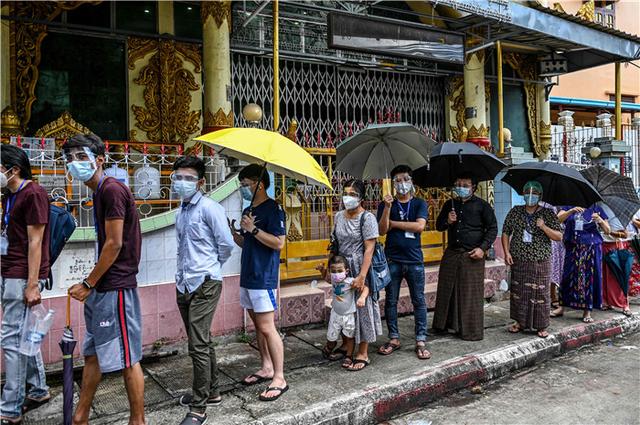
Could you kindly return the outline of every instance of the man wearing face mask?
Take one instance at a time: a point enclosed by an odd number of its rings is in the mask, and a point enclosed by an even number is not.
[[[141,250],[141,231],[135,200],[129,188],[116,179],[104,175],[105,145],[96,134],[79,134],[69,139],[63,147],[68,172],[74,180],[82,182],[93,191],[93,208],[96,237],[96,263],[93,269],[82,281],[69,288],[69,294],[75,299],[84,303],[86,334],[83,344],[84,365],[80,397],[73,420],[73,424],[87,424],[93,399],[102,374],[122,370],[130,407],[129,425],[144,425],[144,378],[140,363],[142,355],[142,338],[141,313],[136,280]]]
[[[2,344],[5,375],[5,381],[0,404],[3,423],[19,423],[24,412],[47,402],[51,398],[46,383],[44,365],[40,351],[34,356],[25,356],[19,352],[20,335],[27,308],[41,303],[41,291],[49,275],[49,203],[47,193],[42,187],[31,181],[31,167],[26,153],[21,149],[13,145],[1,144],[0,149],[0,186],[3,192],[2,196],[1,267],[0,291],[2,304]]]
[[[208,405],[216,405],[222,402],[218,386],[218,376],[214,344],[210,334],[212,321],[222,290],[222,266],[230,258],[234,245],[232,236],[227,223],[224,208],[210,198],[203,195],[200,190],[205,183],[205,165],[203,159],[193,156],[178,158],[173,167],[174,171],[171,177],[173,190],[179,197],[182,203],[176,215],[176,232],[178,249],[176,278],[177,302],[189,340],[189,352],[193,365],[193,379],[192,394],[185,394],[180,399],[180,404],[189,407],[190,411],[182,423],[193,424],[203,423],[207,417],[205,412]]]
[[[385,319],[387,323],[389,334],[389,341],[379,348],[378,352],[383,355],[388,355],[400,348],[399,333],[397,322],[397,306],[401,283],[403,279],[407,282],[414,310],[416,343],[415,350],[418,358],[424,360],[428,359],[432,356],[425,346],[427,334],[427,309],[424,294],[425,277],[424,272],[424,262],[421,244],[421,234],[425,227],[428,211],[427,205],[424,200],[413,197],[413,186],[411,176],[411,169],[405,165],[398,165],[391,172],[391,177],[394,183],[396,194],[395,200],[391,195],[385,195],[384,202],[379,205],[377,217],[380,235],[386,235],[385,252],[388,261],[392,280],[385,290]]]
[[[440,264],[435,312],[433,322],[434,332],[444,332],[452,330],[465,340],[483,340],[484,318],[484,300],[485,252],[495,240],[497,235],[497,222],[494,211],[488,203],[474,195],[477,183],[476,179],[471,175],[460,175],[455,183],[454,191],[457,197],[444,203],[436,222],[437,231],[448,231],[448,244]]]
[[[259,396],[260,401],[275,401],[289,389],[283,374],[284,349],[282,340],[274,322],[279,278],[279,270],[280,252],[285,243],[285,222],[284,211],[273,199],[269,198],[266,191],[270,184],[268,172],[260,165],[250,164],[241,170],[238,177],[241,185],[240,191],[244,200],[251,202],[250,206],[242,212],[241,231],[234,230],[234,240],[242,249],[240,281],[240,305],[248,311],[256,329],[258,346],[261,359],[261,368],[244,379],[242,383],[248,386],[270,381],[269,385]]]

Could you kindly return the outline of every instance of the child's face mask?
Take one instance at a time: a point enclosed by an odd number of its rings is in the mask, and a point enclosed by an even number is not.
[[[343,282],[346,278],[347,274],[346,271],[342,271],[344,272],[332,273],[331,272],[331,277],[332,283],[339,283]]]

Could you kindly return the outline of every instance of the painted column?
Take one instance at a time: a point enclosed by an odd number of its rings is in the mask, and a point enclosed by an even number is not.
[[[204,119],[203,134],[220,129],[233,126],[233,115],[231,103],[231,65],[230,44],[231,16],[231,0],[222,1],[201,1],[201,14],[203,29],[203,70],[204,92]]]
[[[550,103],[548,98],[545,93],[546,91],[544,85],[539,84],[536,86],[537,104],[537,108],[539,115],[538,120],[538,129],[539,145],[541,156],[540,154],[541,159],[547,159],[551,149],[551,132],[550,109]]]
[[[467,62],[464,67],[464,80],[465,116],[465,123],[468,133],[466,141],[477,144],[482,147],[489,147],[490,143],[487,123],[486,122],[486,106],[485,89],[484,66],[484,51],[480,51],[467,56]]]
[[[175,34],[174,27],[173,5],[173,1],[157,1],[158,13],[158,30],[160,34]]]
[[[1,75],[0,80],[0,94],[1,98],[0,103],[0,109],[1,113],[0,120],[0,124],[2,136],[8,136],[22,134],[21,121],[12,106],[11,91],[10,40],[10,21],[2,19],[0,23],[1,27],[0,42],[0,71]],[[9,5],[3,4],[1,11],[3,15],[9,15]]]

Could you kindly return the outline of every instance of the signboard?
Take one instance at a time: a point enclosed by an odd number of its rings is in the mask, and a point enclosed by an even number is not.
[[[365,17],[332,13],[328,17],[328,44],[331,48],[348,50],[388,56],[396,56],[450,63],[455,64],[464,64],[464,34],[425,27],[408,23],[388,20],[372,17]]]
[[[431,0],[432,3],[448,6],[461,12],[465,12],[480,16],[497,20],[503,22],[512,22],[512,17],[509,0]]]

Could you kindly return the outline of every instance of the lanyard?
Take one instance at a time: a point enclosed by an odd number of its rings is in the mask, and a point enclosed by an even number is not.
[[[14,204],[15,198],[24,185],[26,181],[27,180],[23,180],[23,181],[20,185],[17,191],[9,196],[7,200],[5,209],[4,214],[4,229],[6,233],[7,228],[8,228],[10,216],[10,212]]]
[[[411,204],[411,198],[407,204],[407,209],[405,210],[400,201],[397,201],[400,211],[401,219],[407,221],[409,220],[409,216]]]
[[[526,228],[529,233],[533,233],[534,225],[533,227],[534,218],[535,214],[539,211],[539,207],[537,207],[535,211],[531,214],[529,214],[525,209],[525,217],[527,224]]]
[[[94,227],[96,236],[96,240],[97,242],[98,230],[98,222],[96,210],[95,205],[95,200],[96,196],[100,189],[104,179],[105,179],[105,175],[104,175],[100,178],[96,192],[92,195],[93,201],[93,207]]]

